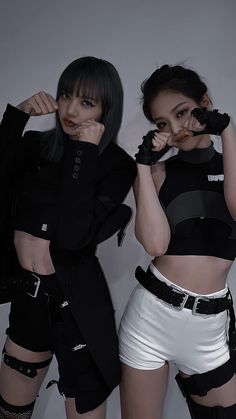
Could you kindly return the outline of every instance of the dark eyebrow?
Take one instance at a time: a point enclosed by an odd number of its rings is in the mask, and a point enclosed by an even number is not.
[[[185,100],[184,102],[182,102],[175,106],[172,110],[173,113],[178,107],[179,107],[187,103]]]
[[[171,111],[171,112],[175,112],[176,110],[177,109],[181,106],[187,103],[185,100],[184,102],[182,102],[176,105]],[[156,122],[155,123],[159,120],[162,120],[163,118],[164,117],[160,117],[152,120],[154,121],[152,122]]]
[[[93,101],[93,102],[98,103],[98,100],[96,98],[84,95],[79,95],[78,97],[82,98],[81,99]]]

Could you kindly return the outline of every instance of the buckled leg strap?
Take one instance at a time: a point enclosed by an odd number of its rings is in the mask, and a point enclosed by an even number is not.
[[[191,395],[205,396],[210,389],[220,387],[230,380],[234,374],[234,368],[233,363],[231,358],[227,362],[213,370],[200,374],[194,374],[189,377],[184,378],[179,374],[176,375],[176,380],[184,397]]]
[[[52,359],[52,357],[51,357],[45,361],[36,363],[32,362],[27,362],[19,360],[14,357],[10,356],[8,353],[4,352],[3,355],[3,360],[6,365],[15,370],[20,372],[22,374],[31,378],[33,378],[38,375],[37,374],[37,370],[45,367],[49,365]]]
[[[27,419],[31,418],[33,411],[35,403],[35,400],[29,404],[27,405],[21,406],[17,406],[10,404],[3,399],[0,394],[0,418],[3,419],[7,419],[7,418],[11,419],[15,418],[18,419],[22,418],[23,419]]]
[[[188,405],[191,416],[192,419],[235,419],[236,415],[236,404],[227,407],[217,406],[210,407],[201,405],[195,402],[191,399],[189,397],[188,404]]]

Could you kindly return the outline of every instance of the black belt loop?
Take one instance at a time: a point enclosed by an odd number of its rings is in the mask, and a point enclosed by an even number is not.
[[[149,291],[153,294],[159,299],[168,304],[172,307],[177,310],[181,310],[184,308],[190,309],[194,315],[208,315],[217,314],[226,310],[227,308],[229,311],[232,304],[232,298],[229,291],[227,293],[224,297],[216,298],[212,297],[202,296],[193,296],[182,290],[172,285],[170,286],[156,277],[149,268],[146,273],[139,265],[135,270],[135,275],[140,284]],[[236,343],[236,334],[235,336],[235,345]]]

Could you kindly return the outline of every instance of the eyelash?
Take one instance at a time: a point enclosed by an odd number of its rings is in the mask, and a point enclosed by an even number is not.
[[[88,107],[93,107],[96,105],[94,104],[89,100],[87,99],[83,99],[81,102],[82,105]]]
[[[156,125],[159,131],[160,130],[161,130],[165,128],[166,124],[165,122],[161,122],[157,124]]]
[[[180,111],[178,111],[177,116],[177,118],[181,118],[183,116],[187,113],[188,109],[184,109]]]
[[[81,103],[81,105],[88,107],[93,107],[97,106],[90,100],[85,98],[82,98]],[[64,100],[69,100],[71,99],[71,95],[65,92],[62,92],[61,94],[61,98]]]
[[[188,111],[187,107],[186,109],[184,109],[180,111],[178,111],[176,115],[177,119],[179,119],[183,116],[188,112]],[[166,126],[167,125],[166,122],[161,122],[157,124],[158,131],[159,129],[160,131],[164,129]]]
[[[62,92],[60,96],[63,100],[67,100],[70,99],[70,95],[68,93],[64,92]]]

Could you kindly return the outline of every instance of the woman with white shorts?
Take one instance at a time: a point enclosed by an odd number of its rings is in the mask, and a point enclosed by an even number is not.
[[[120,325],[120,357],[122,364],[121,402],[122,408],[122,419],[160,419],[168,380],[168,362],[173,361],[180,371],[176,379],[186,399],[192,419],[236,419],[236,368],[235,321],[232,299],[226,281],[227,275],[236,255],[236,195],[235,191],[236,171],[236,133],[229,115],[212,109],[212,103],[205,85],[196,72],[181,66],[164,65],[156,70],[142,85],[144,114],[151,123],[155,124],[157,129],[148,132],[139,148],[136,158],[138,173],[134,188],[137,207],[135,229],[136,237],[153,259],[146,273],[140,266],[135,271],[139,283],[132,293]],[[216,152],[211,135],[221,135],[223,153]],[[177,154],[163,161],[158,160],[171,147],[177,147]]]

